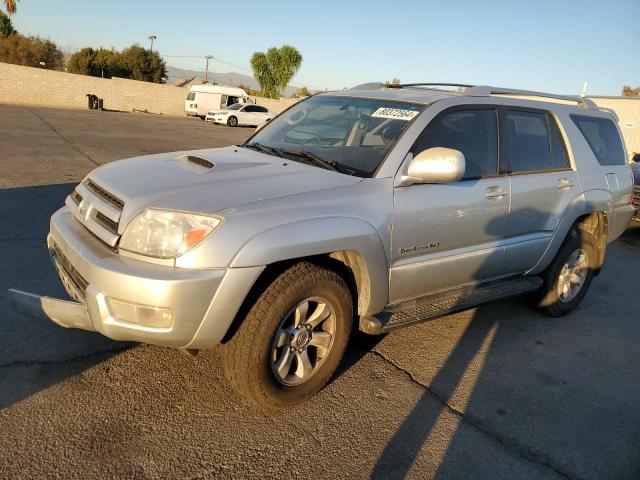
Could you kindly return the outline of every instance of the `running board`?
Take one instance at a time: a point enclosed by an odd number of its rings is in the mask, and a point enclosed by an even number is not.
[[[522,276],[514,278],[492,282],[482,285],[476,285],[453,291],[432,295],[393,306],[376,315],[361,317],[359,326],[360,330],[366,333],[376,335],[417,324],[436,317],[471,308],[492,301],[537,290],[542,286],[543,282],[541,278],[536,276]]]

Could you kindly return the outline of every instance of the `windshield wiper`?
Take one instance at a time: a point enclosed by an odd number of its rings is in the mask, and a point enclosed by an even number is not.
[[[253,149],[262,153],[266,153],[274,156],[283,157],[281,150],[275,148],[262,145],[256,142],[249,143],[244,143],[239,146],[241,147]]]
[[[301,151],[297,151],[281,149],[280,151],[281,153],[306,159],[310,161],[317,166],[330,170],[340,172],[341,170],[338,166],[338,162],[334,160],[328,160],[308,151],[303,150]]]

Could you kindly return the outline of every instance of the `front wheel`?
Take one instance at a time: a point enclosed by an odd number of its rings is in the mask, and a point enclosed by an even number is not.
[[[336,272],[305,262],[293,266],[281,274],[262,294],[250,310],[236,334],[224,348],[224,366],[227,377],[238,391],[256,404],[271,410],[281,409],[308,399],[325,386],[339,365],[347,344],[352,326],[353,308],[351,294],[344,280]]]
[[[549,267],[543,272],[542,277],[544,282],[542,288],[534,294],[534,301],[536,306],[541,312],[554,317],[565,315],[575,309],[580,303],[588,291],[595,272],[597,258],[596,243],[592,235],[580,229],[576,229],[571,232]]]
[[[236,117],[234,116],[230,116],[227,121],[227,125],[231,127],[235,127],[238,125],[238,121]]]

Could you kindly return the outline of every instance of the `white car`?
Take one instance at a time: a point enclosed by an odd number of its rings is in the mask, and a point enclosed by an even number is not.
[[[250,104],[243,104],[237,103],[229,106],[225,109],[209,111],[204,120],[219,124],[225,124],[232,127],[239,126],[259,126],[269,121],[276,116],[275,112],[270,111],[266,108],[258,105]]]

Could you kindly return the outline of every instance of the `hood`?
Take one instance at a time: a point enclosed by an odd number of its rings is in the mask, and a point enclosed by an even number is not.
[[[113,162],[96,169],[88,176],[92,181],[125,203],[120,224],[125,226],[132,217],[147,207],[165,208],[204,213],[212,213],[230,207],[272,198],[353,184],[363,179],[242,148],[232,147],[151,155]]]

